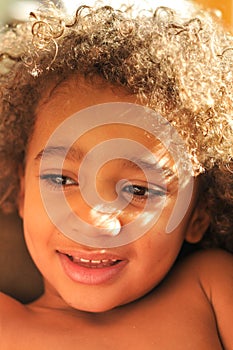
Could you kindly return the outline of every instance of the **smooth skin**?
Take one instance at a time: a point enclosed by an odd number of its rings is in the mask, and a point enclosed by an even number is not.
[[[137,102],[134,96],[129,96],[122,90],[106,85],[94,87],[81,78],[77,81],[73,78],[57,88],[51,98],[49,90],[42,100],[37,110],[36,125],[28,149],[25,169],[21,169],[21,189],[19,199],[19,212],[24,222],[25,239],[31,256],[44,278],[45,291],[42,297],[29,305],[23,305],[5,295],[0,296],[2,349],[22,349],[63,349],[67,347],[75,347],[87,349],[206,349],[222,349],[221,340],[224,344],[224,349],[233,349],[233,345],[229,328],[232,323],[233,315],[230,308],[233,292],[232,255],[219,251],[201,252],[191,257],[175,270],[171,270],[184,240],[191,242],[197,242],[201,239],[209,224],[209,218],[204,209],[204,204],[198,200],[198,181],[195,182],[193,198],[183,220],[170,234],[166,234],[166,227],[177,197],[177,181],[168,184],[166,192],[156,181],[149,187],[142,172],[120,160],[110,162],[101,168],[96,179],[96,186],[100,194],[107,200],[114,200],[116,196],[115,184],[123,178],[129,180],[135,187],[129,187],[127,183],[120,188],[120,194],[124,200],[138,185],[145,190],[143,194],[133,193],[132,200],[117,217],[122,227],[139,215],[142,211],[148,198],[153,202],[166,195],[166,202],[158,221],[146,234],[132,243],[118,247],[105,249],[88,247],[73,241],[63,235],[50,219],[44,207],[39,186],[40,180],[49,189],[54,183],[54,173],[48,168],[41,176],[38,156],[55,129],[72,114],[87,107],[108,102]],[[109,279],[101,283],[81,283],[74,280],[67,272],[62,262],[66,254],[81,256],[116,257],[124,262],[122,268]],[[70,205],[74,211],[94,227],[98,221],[80,194],[79,185],[75,169],[79,167],[80,158],[77,153],[77,159],[67,159],[64,163],[62,185],[56,181],[55,191],[63,189]],[[96,129],[81,137],[75,145],[76,151],[83,154],[100,142],[116,137],[127,137],[141,143],[153,152],[158,152],[158,142],[145,139],[141,131],[131,127],[116,127],[107,125]],[[168,164],[172,169],[174,165],[168,157]],[[171,269],[168,277],[161,285],[160,283]]]

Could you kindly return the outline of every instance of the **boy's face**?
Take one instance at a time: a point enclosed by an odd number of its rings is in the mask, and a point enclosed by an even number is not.
[[[110,87],[92,87],[82,80],[77,84],[72,80],[58,87],[50,100],[45,100],[39,105],[35,127],[28,149],[25,172],[21,179],[21,191],[19,203],[19,210],[24,222],[25,237],[29,251],[45,279],[45,294],[55,306],[67,305],[77,309],[96,312],[104,311],[129,302],[140,297],[157,285],[170,269],[178,253],[185,238],[190,241],[198,241],[202,236],[208,223],[194,206],[196,200],[195,192],[188,209],[180,223],[170,234],[166,232],[167,225],[177,199],[178,183],[176,176],[170,181],[168,177],[163,182],[157,170],[149,176],[154,180],[149,183],[140,167],[128,159],[117,158],[103,162],[97,167],[94,186],[88,180],[93,170],[91,160],[80,179],[78,173],[85,155],[103,142],[119,138],[127,139],[138,143],[160,158],[162,153],[167,167],[174,172],[174,160],[155,137],[135,126],[110,124],[97,127],[83,134],[73,145],[72,156],[65,159],[61,175],[56,169],[54,161],[57,155],[49,151],[41,171],[41,153],[55,129],[73,114],[87,107],[110,102],[124,102],[135,103],[135,98]],[[151,216],[159,204],[164,202],[158,219],[139,238],[120,245],[108,245],[104,248],[87,246],[81,241],[75,242],[67,232],[65,236],[58,225],[54,223],[44,205],[43,192],[49,193],[50,198],[54,197],[53,205],[59,214],[60,205],[57,194],[62,192],[74,213],[90,226],[85,233],[85,227],[77,224],[76,231],[83,235],[95,234],[95,229],[99,236],[120,234],[123,229],[127,236],[127,225],[138,218],[138,229],[143,230],[145,219]],[[84,199],[85,188],[91,192],[95,190],[103,201],[100,206],[88,203]],[[115,213],[104,213],[103,203],[111,203],[120,198]],[[58,141],[57,147],[61,146]],[[98,240],[98,235],[94,237]]]

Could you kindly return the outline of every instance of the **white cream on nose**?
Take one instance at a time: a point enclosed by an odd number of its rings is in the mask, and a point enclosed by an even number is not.
[[[103,229],[102,233],[100,234],[112,236],[116,236],[120,233],[121,229],[121,224],[117,216],[119,213],[119,211],[114,212],[116,213],[110,212],[111,213],[105,212],[104,213],[103,207],[98,206],[98,208],[92,208],[90,214],[92,222],[92,225],[98,228],[99,229]]]

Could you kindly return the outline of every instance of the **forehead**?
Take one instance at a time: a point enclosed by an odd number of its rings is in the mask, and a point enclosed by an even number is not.
[[[77,114],[83,116],[83,112],[89,108],[93,111],[93,106],[101,106],[108,103],[112,103],[113,107],[120,102],[123,104],[139,104],[135,95],[129,95],[123,88],[119,88],[103,82],[97,79],[91,82],[85,81],[82,77],[77,80],[73,78],[61,84],[56,88],[47,92],[37,109],[37,117],[34,132],[29,147],[29,152],[34,157],[46,146],[48,141],[61,125],[66,123],[73,115]],[[89,129],[82,133],[78,132],[79,136],[73,143],[84,153],[88,152],[91,148],[100,143],[106,141],[120,138],[134,141],[143,147],[131,148],[136,150],[137,156],[139,156],[144,147],[163,156],[168,161],[169,156],[160,141],[153,135],[144,128],[129,124],[113,123],[112,114],[117,115],[116,111],[110,110],[104,125],[100,125]],[[86,121],[85,116],[79,119],[68,128],[64,130],[61,136],[53,146],[57,147],[61,147],[65,140],[75,129],[78,131],[84,128]],[[93,122],[95,122],[95,116],[93,113]],[[113,148],[118,147],[114,143]],[[128,148],[128,144],[124,147]],[[124,151],[120,152],[124,155]],[[132,144],[129,143],[130,148]]]
[[[112,85],[104,81],[100,78],[96,77],[87,80],[81,76],[72,77],[68,80],[63,82],[55,87],[51,86],[42,98],[36,112],[36,124],[40,124],[41,120],[45,119],[48,127],[51,125],[52,129],[57,123],[57,125],[73,114],[88,107],[103,103],[114,102],[123,102],[138,103],[136,95],[130,94],[127,90],[122,87]]]
[[[102,104],[116,102],[138,103],[136,95],[129,94],[125,89],[111,85],[97,78],[92,81],[88,81],[81,77],[76,78],[74,77],[69,80],[62,83],[55,88],[51,87],[44,95],[39,104],[36,113],[36,119],[34,131],[30,143],[36,145],[37,143],[45,145],[48,139],[59,125],[75,114],[89,107]],[[113,125],[114,123],[97,128],[90,132],[91,136],[90,141],[103,135],[112,137],[111,133],[115,133],[116,137],[133,136],[141,138],[141,140],[146,137],[149,140],[144,131],[140,131],[133,127],[120,127],[120,125]]]

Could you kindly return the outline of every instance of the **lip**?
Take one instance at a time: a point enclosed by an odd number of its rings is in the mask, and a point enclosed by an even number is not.
[[[73,282],[80,283],[90,285],[98,285],[110,282],[118,277],[129,261],[114,254],[108,253],[81,251],[73,251],[71,250],[67,251],[63,251],[57,250],[56,252],[58,255],[60,262],[65,273]],[[74,262],[68,257],[70,256],[75,257],[76,261],[81,258],[81,259],[97,261],[95,260],[113,260],[117,262],[112,265],[108,266],[95,268],[96,267],[89,267],[83,266],[76,262]]]

